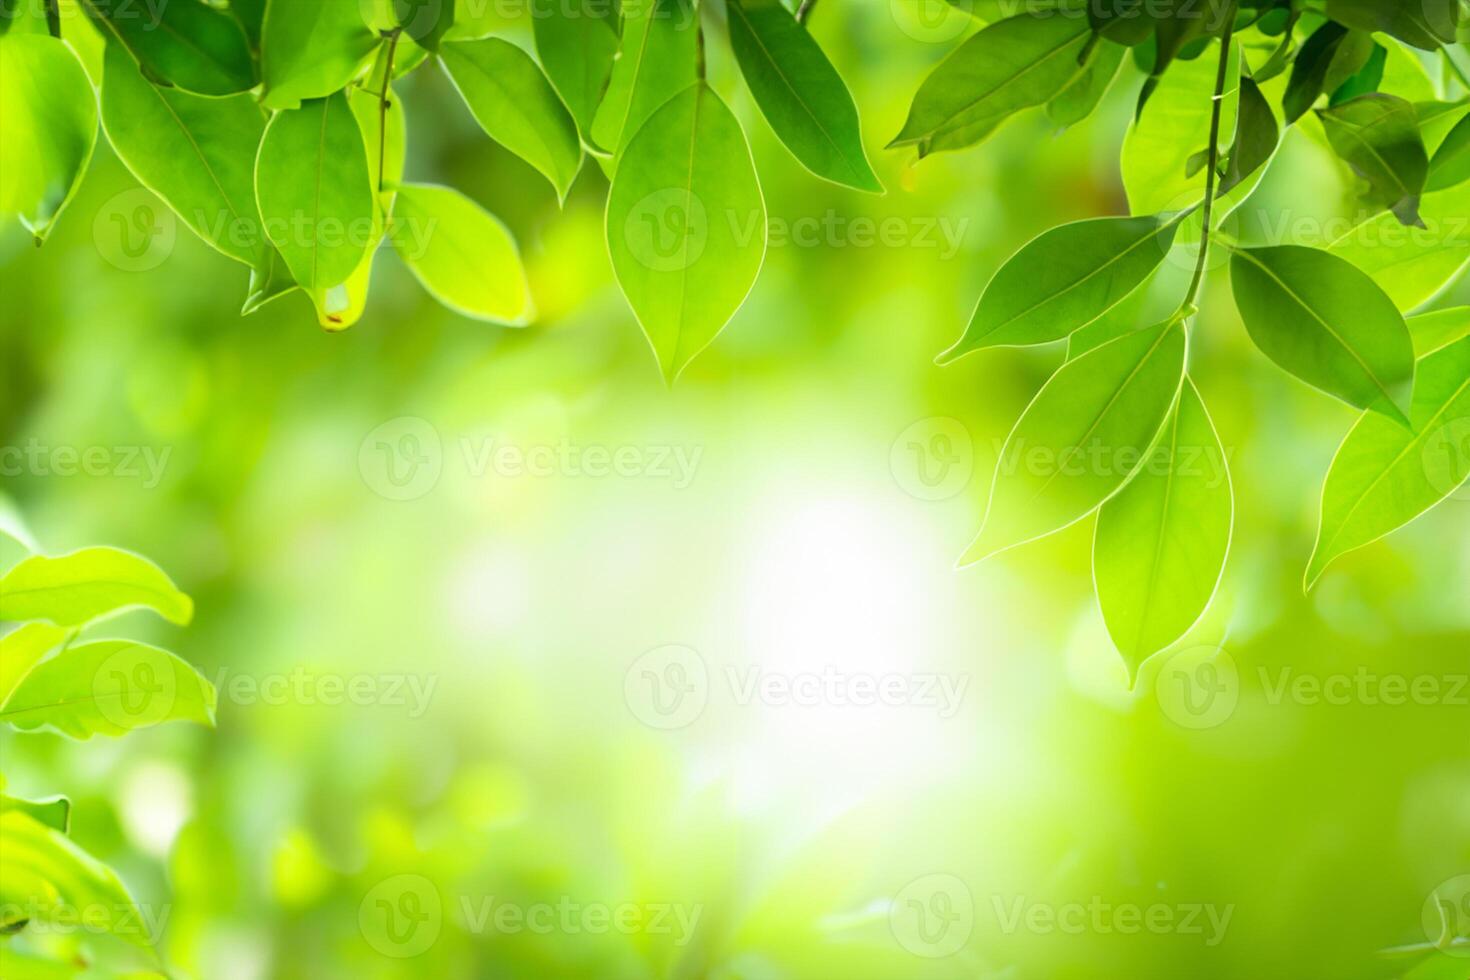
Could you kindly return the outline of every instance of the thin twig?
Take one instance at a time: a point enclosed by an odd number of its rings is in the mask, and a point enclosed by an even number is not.
[[[805,24],[810,14],[816,3],[816,0],[802,0],[795,14],[795,18],[798,23]]]
[[[46,0],[45,4],[46,16],[49,33],[58,40],[62,37],[60,13],[59,6],[59,0]]]
[[[380,97],[380,123],[379,170],[378,193],[382,193],[384,189],[386,164],[386,147],[388,115],[390,107],[391,83],[393,78],[396,50],[402,31],[401,27],[392,29],[389,35],[383,82]]]
[[[1233,38],[1234,12],[1232,5],[1229,22],[1222,37],[1219,64],[1213,100],[1207,166],[1207,179],[1202,218],[1203,226],[1200,249],[1195,271],[1185,301],[1186,308],[1194,305],[1201,287],[1206,269],[1211,241],[1214,201],[1220,152],[1219,143],[1223,105]]]

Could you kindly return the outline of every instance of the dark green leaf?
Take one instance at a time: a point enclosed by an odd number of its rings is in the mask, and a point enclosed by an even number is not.
[[[1387,62],[1387,49],[1373,42],[1371,46],[1372,52],[1365,64],[1354,74],[1333,87],[1333,79],[1330,73],[1326,83],[1331,93],[1329,103],[1334,106],[1358,97],[1378,91],[1383,79]]]
[[[173,0],[153,6],[139,4],[132,0],[82,0],[90,16],[103,30],[126,48],[150,77],[200,95],[223,96],[247,91],[257,85],[256,69],[246,34],[238,20],[197,0]]]
[[[392,0],[393,10],[397,24],[401,27],[406,35],[426,50],[432,52],[437,50],[445,34],[455,23],[456,0]]]
[[[1241,79],[1235,138],[1227,160],[1219,190],[1220,195],[1227,194],[1268,163],[1275,154],[1279,141],[1279,127],[1269,103],[1254,80],[1247,76]]]
[[[1123,46],[1104,40],[1094,46],[1083,72],[1046,104],[1047,115],[1056,124],[1064,127],[1074,125],[1089,116],[1096,109],[1119,73],[1126,51]]]
[[[616,22],[609,15],[610,5],[600,0],[532,0],[532,18],[536,48],[548,76],[570,110],[585,141],[592,145],[593,122],[609,82],[619,45]]]
[[[1374,93],[1318,112],[1333,148],[1371,188],[1364,201],[1374,207],[1390,209],[1403,224],[1424,225],[1418,209],[1428,173],[1429,163],[1419,130],[1417,117],[1412,104],[1396,96]]]
[[[1458,0],[1327,0],[1327,14],[1333,20],[1363,31],[1386,33],[1415,47],[1432,51],[1456,39],[1456,27],[1460,20]]]
[[[1296,57],[1283,100],[1283,106],[1286,124],[1291,125],[1312,108],[1324,92],[1327,76],[1339,48],[1350,33],[1340,24],[1329,22],[1320,27],[1309,37]]]

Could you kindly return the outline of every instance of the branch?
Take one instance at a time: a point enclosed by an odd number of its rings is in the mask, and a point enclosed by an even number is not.
[[[802,0],[795,14],[795,18],[798,23],[805,24],[810,14],[816,3],[816,0]]]
[[[1221,41],[1220,56],[1213,100],[1207,166],[1207,182],[1203,208],[1203,228],[1200,249],[1194,274],[1184,303],[1186,307],[1194,305],[1201,287],[1206,269],[1211,241],[1214,201],[1218,177],[1218,166],[1220,153],[1219,142],[1224,96],[1227,80],[1234,25],[1234,9],[1232,4],[1230,18]]]
[[[392,29],[389,35],[384,75],[380,97],[379,170],[378,193],[383,193],[386,162],[386,145],[388,114],[390,106],[391,83],[393,78],[396,49],[402,33],[402,27]]]

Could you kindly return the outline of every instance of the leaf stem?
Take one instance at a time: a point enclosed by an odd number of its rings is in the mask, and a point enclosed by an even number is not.
[[[384,191],[386,160],[386,145],[388,114],[390,107],[391,83],[393,78],[396,49],[402,34],[402,27],[396,27],[389,34],[384,74],[380,96],[379,167],[378,194]]]
[[[804,25],[811,13],[816,3],[816,0],[801,0],[800,4],[795,14],[795,18],[797,22]]]
[[[45,5],[46,18],[49,32],[52,37],[61,39],[62,35],[59,5],[59,0],[46,0]]]
[[[1208,152],[1206,189],[1203,205],[1203,228],[1199,253],[1193,277],[1184,302],[1185,307],[1194,306],[1203,282],[1209,256],[1220,150],[1219,142],[1222,116],[1234,28],[1234,6],[1232,5],[1228,22],[1221,40],[1220,56],[1214,93],[1212,97],[1212,111]]]

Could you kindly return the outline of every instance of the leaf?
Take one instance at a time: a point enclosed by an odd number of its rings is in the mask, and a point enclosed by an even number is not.
[[[211,98],[156,86],[141,75],[135,63],[116,45],[108,45],[102,97],[102,121],[114,150],[137,179],[162,199],[208,244],[253,268],[265,264],[269,255],[255,202],[254,159],[266,126],[266,118],[251,95]]]
[[[581,165],[582,152],[574,119],[536,63],[516,45],[497,37],[474,41],[448,42],[441,46],[440,57],[457,89],[484,131],[497,142],[532,165],[550,180],[563,201]]]
[[[70,646],[33,669],[23,680],[0,713],[0,720],[26,732],[46,728],[83,741],[99,734],[115,737],[170,721],[188,721],[212,728],[214,723],[217,696],[214,687],[191,666],[167,650],[127,640],[104,640]]]
[[[306,100],[325,98],[340,90],[365,69],[383,41],[364,17],[364,7],[360,0],[269,0],[262,29],[261,50],[261,70],[264,86],[263,103],[273,109],[296,109]]]
[[[266,253],[260,264],[252,268],[246,298],[241,311],[241,316],[248,316],[269,303],[299,288],[279,252],[273,246],[267,245]]]
[[[606,227],[609,249],[617,278],[652,346],[666,380],[671,382],[720,332],[745,299],[762,265],[767,239],[765,206],[748,146],[738,121],[708,85],[700,82],[669,101],[650,118],[627,147],[609,192]]]
[[[1003,265],[987,287],[961,339],[937,360],[946,364],[972,351],[993,347],[1039,344],[1062,339],[1106,314],[1137,288],[1165,259],[1185,211],[1177,215],[1130,218],[1111,217],[1079,221],[1054,228],[1030,242]]]
[[[1430,164],[1425,187],[1425,191],[1435,191],[1450,188],[1470,180],[1470,115],[1467,115],[1451,130],[1435,152]]]
[[[201,95],[222,96],[245,92],[257,85],[256,69],[246,34],[238,20],[197,0],[175,0],[147,6],[132,0],[81,0],[93,21],[107,35],[121,43],[152,79]]]
[[[97,99],[82,64],[69,46],[47,35],[12,33],[0,38],[0,92],[4,93],[4,108],[0,115],[0,213],[17,214],[38,242],[43,241],[76,192],[91,160],[97,137]]]
[[[810,172],[839,184],[879,193],[883,190],[866,157],[862,144],[858,111],[843,80],[806,28],[777,0],[730,0],[728,7],[731,46],[742,73],[763,115],[786,147]]]
[[[1257,347],[1285,370],[1307,383],[1362,409],[1372,409],[1405,423],[1414,373],[1413,342],[1396,307],[1371,278],[1345,261],[1323,251],[1297,246],[1235,250],[1231,266],[1235,299],[1245,325]]]
[[[1241,80],[1235,139],[1226,164],[1218,193],[1224,195],[1239,186],[1269,162],[1275,154],[1280,138],[1278,125],[1269,103],[1254,80],[1245,75]]]
[[[143,608],[152,610],[170,622],[185,626],[192,619],[193,603],[157,565],[131,552],[109,547],[90,547],[57,557],[35,555],[14,566],[0,581],[0,619],[15,621],[45,620],[62,627],[77,627],[120,611]]]
[[[135,945],[148,949],[157,937],[150,936],[142,924],[144,920],[116,873],[86,852],[66,836],[18,809],[0,813],[0,932],[8,932],[30,921],[61,924],[86,921],[89,929],[107,931]]]
[[[1023,109],[1043,104],[1062,92],[1083,71],[1078,59],[1089,37],[1087,21],[1078,17],[1021,15],[990,25],[971,37],[935,68],[918,89],[905,126],[889,147],[916,146],[920,157],[942,150],[960,149],[978,143],[992,133],[1006,118]]]
[[[1427,356],[1419,363],[1419,379],[1411,411],[1412,431],[1371,413],[1364,414],[1345,439],[1334,458],[1324,486],[1320,527],[1316,546],[1306,573],[1306,585],[1309,590],[1334,559],[1399,529],[1456,491],[1470,475],[1470,339],[1462,339]]]
[[[1043,387],[1019,419],[1002,449],[982,530],[960,561],[967,565],[1069,526],[1098,508],[1127,482],[1163,425],[1182,383],[1186,343],[1183,323],[1173,320],[1111,341],[1064,364]]]
[[[427,291],[448,308],[474,319],[519,326],[528,323],[535,313],[528,284],[514,240],[505,225],[466,196],[448,187],[409,184],[399,187],[389,236],[401,257]]]
[[[1461,306],[1407,318],[1406,323],[1413,340],[1416,356],[1421,359],[1429,354],[1458,341],[1470,335],[1470,307]]]
[[[297,282],[309,291],[340,285],[352,275],[375,240],[375,198],[361,132],[344,93],[302,104],[300,109],[279,111],[269,122],[261,143],[255,171],[256,196],[268,236]]]
[[[1046,104],[1047,116],[1058,126],[1067,127],[1082,121],[1095,111],[1119,73],[1127,49],[1121,45],[1105,40],[1096,44],[1082,72]]]
[[[0,814],[15,811],[25,814],[44,826],[63,834],[69,833],[71,809],[71,801],[65,797],[59,796],[37,801],[26,800],[0,794]]]
[[[1417,117],[1412,103],[1398,97],[1375,93],[1357,98],[1318,112],[1333,148],[1371,188],[1364,201],[1375,208],[1388,208],[1405,224],[1423,226],[1419,205],[1428,172],[1428,158],[1419,131]]]
[[[1144,660],[1174,643],[1194,625],[1209,605],[1221,579],[1231,539],[1234,503],[1226,453],[1197,389],[1187,378],[1160,438],[1125,489],[1102,504],[1096,527],[1094,553],[1096,587],[1104,619],[1113,641],[1126,660],[1132,677]]]
[[[1459,277],[1470,261],[1465,217],[1470,211],[1470,185],[1462,184],[1447,190],[1426,194],[1421,202],[1420,213],[1428,228],[1405,227],[1392,213],[1382,213],[1345,233],[1330,246],[1331,253],[1347,260],[1371,276],[1401,310],[1414,310],[1435,297]]]
[[[697,16],[690,0],[629,0],[622,5],[624,25],[620,52],[615,62],[602,104],[595,116],[591,133],[594,143],[613,154],[609,175],[614,172],[622,150],[656,110],[697,81]]]
[[[378,248],[379,232],[374,231],[374,243],[363,256],[358,266],[345,281],[330,287],[306,290],[317,311],[319,327],[329,332],[340,332],[353,326],[360,320],[366,309],[373,265]]]
[[[426,50],[432,52],[437,51],[442,40],[454,23],[456,12],[456,0],[391,0],[396,22],[404,31],[406,35]]]
[[[1328,104],[1335,106],[1352,99],[1378,91],[1382,84],[1387,64],[1387,49],[1373,41],[1368,35],[1370,54],[1364,65],[1358,71],[1334,86],[1335,76],[1330,70],[1326,82],[1331,93]],[[1343,52],[1339,51],[1339,60]]]
[[[1286,125],[1291,125],[1312,108],[1326,89],[1327,77],[1339,50],[1349,36],[1349,31],[1338,23],[1328,22],[1317,29],[1303,45],[1295,60],[1283,100]]]
[[[46,623],[32,622],[23,625],[0,638],[0,708],[4,707],[14,690],[37,663],[66,639],[69,633],[66,629]]]
[[[1414,47],[1426,50],[1434,50],[1455,40],[1455,27],[1458,22],[1457,0],[1327,0],[1327,14],[1333,20],[1364,31],[1386,33]]]
[[[71,963],[67,963],[33,956],[21,952],[9,944],[0,944],[0,976],[4,976],[8,980],[75,980],[83,974],[85,967]]]
[[[585,140],[593,144],[592,130],[595,117],[612,72],[619,44],[616,22],[610,15],[612,6],[595,0],[531,0],[532,23],[537,52],[551,82],[566,104]]]

